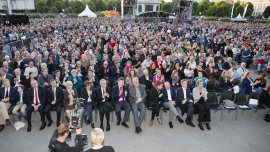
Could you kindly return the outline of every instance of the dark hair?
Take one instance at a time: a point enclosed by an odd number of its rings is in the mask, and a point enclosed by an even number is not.
[[[55,79],[51,79],[50,82],[50,83],[54,81],[55,81]]]
[[[84,83],[84,87],[89,86],[87,85],[91,85],[91,82],[88,80],[87,79]]]
[[[118,82],[122,80],[122,81],[126,80],[122,77],[119,77],[118,80]]]
[[[22,85],[17,86],[19,87],[23,90],[26,88],[24,87],[26,86]]]

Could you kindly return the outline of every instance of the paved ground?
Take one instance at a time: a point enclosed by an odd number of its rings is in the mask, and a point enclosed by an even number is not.
[[[127,129],[121,126],[116,126],[116,118],[114,115],[114,122],[111,122],[111,131],[105,133],[105,145],[110,145],[114,147],[116,152],[155,152],[177,152],[184,151],[193,152],[197,151],[206,152],[229,152],[227,151],[236,152],[270,152],[270,124],[263,121],[264,111],[259,111],[255,114],[253,113],[251,121],[249,121],[249,114],[248,110],[243,113],[239,112],[238,120],[234,121],[235,115],[235,111],[228,113],[224,109],[224,117],[223,121],[220,121],[220,110],[215,114],[212,110],[211,120],[211,131],[206,130],[202,132],[197,125],[197,119],[198,115],[194,115],[194,124],[197,126],[193,129],[185,124],[180,124],[174,120],[174,128],[170,129],[168,124],[169,114],[164,112],[163,117],[163,125],[159,125],[155,119],[154,125],[150,127],[149,124],[151,112],[147,110],[147,121],[142,123],[143,132],[140,134],[135,134],[135,130],[132,113],[131,116],[131,122],[127,122],[130,127],[131,128]],[[46,152],[48,151],[47,147],[52,134],[56,127],[56,113],[52,112],[54,124],[50,127],[46,127],[42,132],[38,130],[41,124],[39,114],[32,114],[32,131],[29,133],[24,129],[16,131],[13,126],[6,127],[4,131],[0,133],[0,152],[8,151],[17,152]],[[92,130],[90,126],[84,125],[83,130],[89,137]],[[74,142],[75,132],[72,135],[72,140],[68,140],[67,143],[74,146]],[[252,69],[253,73],[252,79],[254,79],[258,76],[256,71]],[[98,128],[100,124],[98,120],[95,124]],[[88,150],[91,146],[91,141],[89,141],[89,145]],[[270,79],[268,79],[268,86],[269,84]],[[184,117],[185,120],[186,115]]]

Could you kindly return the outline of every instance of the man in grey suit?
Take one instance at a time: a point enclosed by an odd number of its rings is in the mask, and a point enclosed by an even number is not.
[[[48,70],[49,69],[46,68],[42,69],[42,73],[37,79],[38,85],[45,87],[45,89],[49,89],[47,88],[51,87],[50,82],[51,79],[53,79],[53,76],[49,74],[48,75]]]
[[[146,92],[144,86],[141,84],[139,84],[139,81],[137,77],[136,77],[132,79],[133,85],[132,83],[129,87],[129,100],[132,110],[134,118],[135,128],[136,126],[135,132],[138,133],[142,132],[142,130],[140,127],[141,124],[143,120],[145,113],[146,105],[145,107],[146,97]],[[138,111],[140,111],[140,115],[138,117]]]

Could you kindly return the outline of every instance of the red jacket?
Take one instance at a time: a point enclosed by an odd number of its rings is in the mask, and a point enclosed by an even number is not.
[[[159,68],[158,61],[156,59],[154,62],[156,68]],[[163,67],[162,66],[163,61],[161,59],[161,65],[159,66]]]

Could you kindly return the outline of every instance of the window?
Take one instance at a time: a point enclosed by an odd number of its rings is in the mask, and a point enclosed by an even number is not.
[[[148,11],[153,11],[153,5],[145,5],[145,9],[146,13]]]
[[[139,13],[142,12],[142,6],[140,4],[138,7],[138,11]]]
[[[159,6],[156,6],[156,11],[159,11]]]

